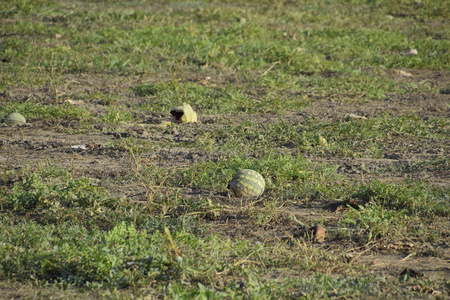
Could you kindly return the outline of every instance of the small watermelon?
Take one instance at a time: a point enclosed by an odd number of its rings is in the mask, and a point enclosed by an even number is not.
[[[16,125],[21,125],[26,123],[26,120],[24,116],[19,113],[12,113],[8,115],[5,120],[5,123]]]
[[[262,175],[255,171],[250,169],[243,169],[238,171],[231,181],[229,186],[231,190],[236,197],[256,197],[260,196],[264,192],[265,186],[265,181]]]

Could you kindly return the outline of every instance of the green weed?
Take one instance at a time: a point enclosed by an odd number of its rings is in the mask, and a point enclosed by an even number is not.
[[[367,203],[372,203],[386,209],[399,211],[406,210],[409,214],[430,217],[436,215],[448,217],[450,212],[450,207],[447,202],[448,198],[448,189],[440,189],[424,182],[410,182],[406,181],[399,183],[384,183],[377,181],[371,181],[370,183],[361,186],[352,194],[348,198],[349,200],[353,199],[364,205]]]
[[[309,198],[312,194],[319,193],[323,197],[334,197],[338,195],[340,190],[339,185],[335,184],[339,177],[331,166],[317,166],[308,160],[301,157],[293,157],[289,155],[284,155],[269,153],[265,156],[257,159],[240,156],[234,156],[220,159],[216,162],[206,162],[190,166],[187,170],[182,171],[181,183],[191,187],[221,191],[225,191],[229,182],[237,171],[241,169],[252,169],[262,174],[266,181],[266,189],[271,193],[284,195],[296,199]],[[175,182],[180,183],[177,178]]]
[[[127,111],[121,110],[115,107],[108,109],[107,113],[103,116],[101,120],[106,123],[109,124],[118,124],[124,122],[128,122],[134,119],[131,113]]]
[[[73,104],[66,103],[58,105],[48,105],[36,104],[31,102],[17,103],[12,103],[8,102],[10,103],[6,103],[0,107],[0,115],[5,117],[10,113],[14,112],[18,112],[25,116],[28,121],[33,122],[34,120],[38,120],[49,121],[57,119],[62,120],[81,120],[83,121],[92,116],[89,111],[85,109],[78,107],[71,105]]]
[[[406,211],[399,211],[387,209],[381,205],[373,203],[368,203],[364,206],[360,206],[358,209],[350,207],[350,211],[346,216],[339,221],[341,225],[345,227],[347,235],[354,239],[359,238],[365,243],[370,241],[377,240],[388,237],[392,238],[405,236],[408,231],[408,222],[409,218]]]
[[[31,210],[56,209],[64,207],[71,208],[75,207],[92,209],[94,211],[100,210],[103,207],[113,208],[120,204],[118,199],[112,198],[104,188],[97,186],[89,178],[82,178],[74,179],[68,171],[53,169],[48,165],[39,168],[26,175],[27,170],[23,170],[24,174],[21,182],[16,182],[10,190],[2,190],[1,193],[2,206],[16,211]]]

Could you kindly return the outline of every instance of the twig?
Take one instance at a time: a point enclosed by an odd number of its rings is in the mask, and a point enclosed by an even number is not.
[[[375,242],[373,242],[374,244],[366,249],[360,252],[354,257],[350,260],[349,264],[353,264],[353,262],[355,262],[361,255],[370,250],[377,245]]]
[[[280,63],[280,61],[278,61],[274,63],[260,76],[263,77],[268,74],[269,71],[276,65]]]

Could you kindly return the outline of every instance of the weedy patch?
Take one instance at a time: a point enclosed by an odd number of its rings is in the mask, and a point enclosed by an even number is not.
[[[384,208],[401,212],[403,209],[408,215],[439,216],[448,217],[450,212],[445,202],[448,194],[448,189],[442,189],[431,186],[424,182],[405,182],[394,184],[389,184],[375,181],[361,187],[348,197],[348,201],[352,203],[357,203],[364,205],[370,202],[375,205]]]
[[[356,239],[364,243],[388,237],[395,238],[402,237],[406,235],[408,231],[408,217],[405,211],[401,211],[387,210],[381,206],[369,202],[365,207],[361,206],[356,209],[351,207],[346,217],[340,220],[340,224],[345,227],[345,231],[350,238]]]
[[[2,190],[2,203],[6,208],[15,211],[37,210],[50,209],[58,209],[59,207],[70,208],[78,207],[92,209],[94,212],[104,206],[112,208],[119,205],[119,199],[111,198],[105,189],[97,186],[88,178],[83,178],[73,179],[68,171],[54,169],[49,165],[39,167],[36,171],[27,170],[23,170],[22,181],[14,183],[10,190]]]
[[[132,120],[133,119],[131,113],[127,112],[123,112],[123,111],[116,108],[110,108],[106,114],[102,117],[102,121],[109,124],[117,124],[121,122],[127,122]]]
[[[335,184],[339,179],[339,175],[335,173],[335,169],[331,166],[323,165],[319,166],[302,157],[297,157],[272,153],[268,153],[263,157],[254,158],[239,156],[221,158],[215,162],[206,162],[191,166],[186,170],[182,172],[182,178],[181,182],[190,187],[209,189],[220,191],[225,191],[228,184],[236,172],[240,169],[249,169],[254,170],[262,174],[266,181],[267,192],[274,195],[294,195],[303,198],[313,192],[323,193],[327,197],[335,197],[334,193],[339,191],[339,187]],[[181,183],[177,178],[174,182]]]
[[[38,103],[27,102],[21,103],[16,103],[6,102],[0,109],[0,116],[5,116],[11,112],[19,112],[25,116],[30,124],[37,120],[42,121],[46,121],[48,122],[59,119],[60,120],[71,120],[84,121],[92,117],[89,111],[85,109],[78,107],[72,105],[68,103],[57,105],[42,105]]]

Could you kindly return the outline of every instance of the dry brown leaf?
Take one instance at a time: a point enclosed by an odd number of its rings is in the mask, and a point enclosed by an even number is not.
[[[441,292],[434,290],[436,289],[430,288],[432,287],[417,285],[415,285],[411,287],[411,290],[417,292],[422,293],[435,295],[439,295],[440,293]]]
[[[361,116],[351,113],[349,114],[347,119],[349,120],[350,119],[356,119],[354,120],[361,119],[367,119],[367,117]]]
[[[410,73],[400,70],[394,70],[394,73],[397,75],[407,77],[412,77],[414,76]]]
[[[313,229],[314,234],[314,238],[316,242],[323,243],[326,237],[326,232],[324,227],[319,224],[316,224]]]
[[[85,102],[82,100],[75,100],[69,99],[64,101],[73,105],[79,105]]]
[[[199,83],[202,85],[203,86],[207,86],[209,83],[211,79],[211,77],[207,76],[209,77],[207,77]]]

